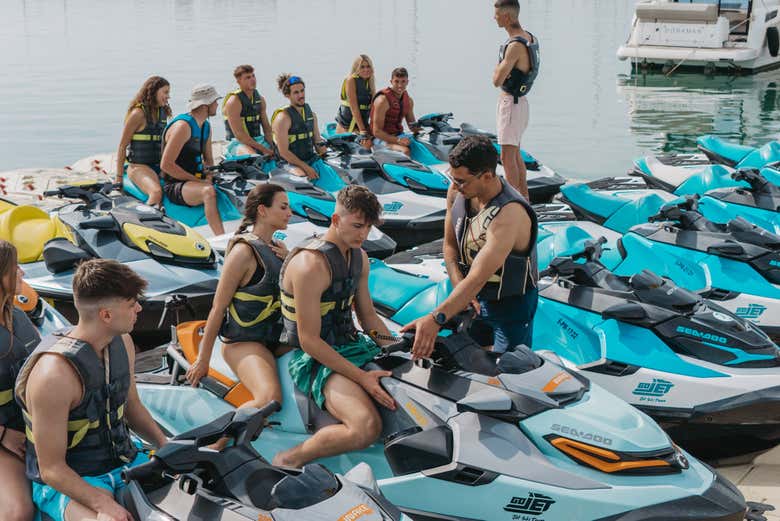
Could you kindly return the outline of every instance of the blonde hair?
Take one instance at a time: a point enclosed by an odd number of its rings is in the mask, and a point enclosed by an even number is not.
[[[364,61],[372,68],[372,74],[368,81],[369,89],[371,93],[372,97],[376,93],[375,82],[375,71],[374,67],[373,62],[369,56],[364,54],[359,54],[352,63],[350,75],[346,78],[349,79],[359,74],[360,69]]]

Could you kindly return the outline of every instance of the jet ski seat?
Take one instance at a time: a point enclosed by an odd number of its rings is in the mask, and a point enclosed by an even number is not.
[[[663,278],[648,270],[644,270],[631,276],[629,280],[629,284],[640,301],[661,307],[670,308],[680,311],[689,311],[694,309],[702,300],[699,295],[678,286],[671,281]]]
[[[575,283],[581,285],[608,290],[626,292],[631,291],[629,285],[622,279],[614,274],[602,265],[593,262],[589,262],[584,264],[578,264],[575,270],[572,278]]]
[[[41,260],[44,244],[51,239],[60,236],[57,225],[46,212],[36,207],[24,205],[25,206],[13,206],[0,213],[0,237],[16,246],[18,253],[18,262],[23,264]]]

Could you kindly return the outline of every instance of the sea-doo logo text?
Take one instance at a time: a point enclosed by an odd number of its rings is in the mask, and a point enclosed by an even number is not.
[[[505,511],[512,512],[535,515],[541,514],[547,511],[556,502],[551,497],[538,493],[530,492],[527,497],[513,497],[510,501],[504,508]]]
[[[740,317],[747,319],[756,319],[762,315],[767,308],[765,306],[757,304],[750,304],[746,307],[737,307],[735,314]]]
[[[694,271],[681,260],[679,260],[679,259],[675,261],[675,266],[679,268],[682,271],[689,276],[693,276],[694,275]]]
[[[383,205],[383,210],[388,213],[396,213],[404,206],[403,203],[396,201],[397,202],[388,203]]]
[[[591,441],[605,445],[612,445],[613,440],[597,434],[582,431],[570,426],[567,426],[558,424],[554,424],[549,428],[553,431],[583,440]]]
[[[683,326],[678,326],[676,330],[679,333],[687,334],[687,335],[695,337],[701,340],[705,340],[725,344],[727,343],[727,339],[718,335],[710,333],[706,333],[690,328]]]
[[[563,329],[565,333],[569,335],[572,339],[576,339],[579,333],[572,327],[563,319],[559,318],[556,323]]]
[[[364,516],[373,514],[374,511],[367,504],[361,504],[349,510],[350,511],[338,518],[338,521],[354,521],[359,518]]]
[[[661,379],[653,379],[653,382],[643,382],[639,383],[633,393],[634,395],[641,396],[661,397],[665,395],[674,387],[674,383]]]

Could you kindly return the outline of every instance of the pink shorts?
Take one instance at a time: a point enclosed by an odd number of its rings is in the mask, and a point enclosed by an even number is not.
[[[529,106],[527,98],[524,96],[518,99],[518,101],[515,105],[513,96],[502,93],[499,95],[496,112],[497,124],[497,136],[499,145],[508,145],[520,147],[523,134],[528,127],[529,119]]]

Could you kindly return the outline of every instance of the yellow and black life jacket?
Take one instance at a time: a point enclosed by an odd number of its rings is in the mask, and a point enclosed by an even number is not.
[[[102,361],[87,342],[66,336],[70,331],[65,330],[45,337],[24,364],[17,379],[15,390],[16,398],[23,411],[27,437],[26,470],[29,479],[41,482],[41,478],[35,448],[35,436],[47,436],[46,432],[38,433],[31,420],[26,402],[26,388],[30,373],[42,354],[55,353],[67,359],[76,371],[83,385],[83,399],[69,414],[67,426],[67,448],[65,456],[67,465],[81,476],[97,476],[127,464],[135,458],[137,449],[132,441],[124,415],[130,384],[130,367],[125,344],[119,335],[105,348]]]
[[[231,128],[225,109],[228,100],[233,96],[237,96],[241,103],[241,120],[244,128],[250,137],[255,138],[262,136],[262,126],[261,122],[262,106],[262,99],[258,91],[254,89],[251,100],[240,88],[230,92],[225,96],[222,106],[227,140],[235,139],[235,135]]]
[[[336,244],[320,239],[314,239],[302,247],[296,248],[291,252],[282,268],[282,281],[287,262],[303,249],[313,250],[321,252],[329,264],[331,275],[331,283],[327,290],[322,294],[320,303],[321,321],[320,337],[331,346],[345,344],[356,339],[358,333],[352,317],[352,307],[363,266],[362,251],[359,247],[351,249],[349,265]],[[301,347],[298,333],[295,301],[293,295],[281,289],[282,313],[284,328],[281,341],[295,347]]]
[[[370,129],[369,123],[369,119],[373,94],[370,89],[369,81],[361,78],[358,74],[354,74],[350,77],[345,79],[342,84],[340,99],[340,105],[335,118],[336,122],[350,132],[353,132],[357,126],[357,124],[353,116],[347,93],[347,81],[355,80],[357,99],[359,107],[360,115],[367,129]]]
[[[302,112],[290,105],[277,109],[272,116],[272,122],[281,113],[286,111],[291,120],[291,124],[288,135],[289,150],[298,157],[302,161],[308,162],[317,157],[314,145],[314,114],[308,104],[304,104]]]
[[[164,107],[159,108],[157,121],[153,120],[150,110],[140,103],[135,108],[141,108],[145,114],[146,126],[141,130],[133,135],[127,150],[127,159],[129,163],[143,164],[158,167],[161,160],[161,149],[162,135],[167,123],[167,113]]]
[[[12,316],[13,322],[13,334],[6,327],[0,326],[0,425],[21,431],[25,428],[21,409],[14,400],[14,384],[24,362],[40,342],[40,337],[37,330],[25,312],[17,307],[14,307]]]
[[[279,292],[279,279],[282,265],[282,261],[263,240],[252,234],[248,233],[234,237],[231,243],[231,247],[238,242],[244,242],[252,248],[258,264],[257,269],[262,271],[262,276],[253,278],[247,285],[238,289],[232,298],[220,329],[220,336],[233,342],[252,341],[273,345],[278,343],[282,328]]]

